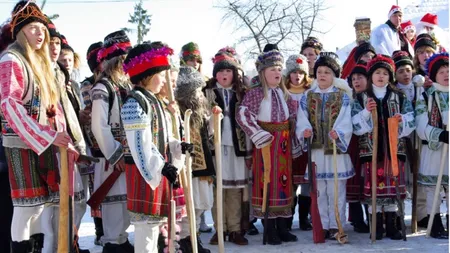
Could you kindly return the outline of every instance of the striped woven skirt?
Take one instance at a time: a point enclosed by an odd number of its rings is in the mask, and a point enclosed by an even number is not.
[[[58,162],[56,156],[56,150],[54,146],[51,146],[39,156],[30,149],[12,148],[5,147],[5,153],[9,170],[9,177],[11,188],[11,195],[14,206],[35,206],[55,201],[52,196],[59,196],[59,188],[58,184],[59,178]]]
[[[291,140],[289,132],[289,125],[287,120],[286,122],[274,123],[257,122],[260,126],[274,136],[270,151],[271,160],[270,183],[268,189],[268,199],[269,203],[268,218],[287,217],[292,217],[293,186],[292,181],[292,169]],[[263,218],[264,214],[262,213],[264,181],[264,167],[261,149],[253,149],[253,170],[252,205],[255,218]]]

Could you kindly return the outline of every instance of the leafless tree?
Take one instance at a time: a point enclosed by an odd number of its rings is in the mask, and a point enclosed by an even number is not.
[[[300,45],[306,37],[316,33],[320,33],[315,26],[321,11],[325,10],[324,0],[225,0],[221,5],[215,6],[224,12],[222,19],[223,23],[233,22],[236,31],[242,32],[243,36],[239,38],[238,43],[242,43],[246,45],[247,50],[246,54],[250,56],[263,52],[264,45],[268,43],[277,44],[282,51],[289,52],[293,45]],[[286,44],[292,45],[289,47]]]

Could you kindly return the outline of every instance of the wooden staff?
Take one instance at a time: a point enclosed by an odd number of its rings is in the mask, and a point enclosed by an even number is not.
[[[411,230],[412,233],[417,233],[418,229],[417,226],[417,208],[418,186],[418,169],[420,162],[421,146],[421,141],[417,134],[414,134],[415,154],[415,162],[413,165],[413,186],[412,207]],[[425,78],[421,75],[416,75],[412,81],[416,88],[415,96],[416,94],[416,101],[421,95],[421,88],[425,82]]]
[[[377,170],[378,142],[378,121],[377,108],[376,108],[372,110],[373,130],[373,143],[372,148],[373,146],[372,161],[371,177],[372,195],[372,217],[371,222],[372,220],[371,229],[371,242],[374,243],[376,242],[376,216],[377,212],[376,210],[377,188],[377,179],[376,174]]]
[[[68,160],[67,148],[59,148],[61,165],[60,174],[60,184],[59,191],[60,197],[59,220],[58,245],[58,253],[65,253],[69,252],[69,247],[71,240],[69,237],[69,223],[68,225],[69,217],[69,183]]]
[[[348,242],[348,237],[345,233],[343,229],[342,224],[340,219],[340,215],[338,203],[338,191],[337,162],[337,153],[336,142],[333,138],[332,143],[333,141],[333,157],[334,177],[334,202],[335,214],[336,222],[338,226],[338,231],[339,232],[334,235],[336,239],[339,243],[344,244]]]
[[[313,166],[312,157],[311,138],[307,138],[308,146],[307,144],[308,154],[308,174],[310,191],[311,203],[310,211],[313,229],[313,239],[314,243],[324,243],[325,241],[322,224],[319,211],[317,197],[318,199],[318,194],[316,181],[315,162]]]
[[[266,245],[268,238],[268,228],[269,196],[269,187],[270,183],[271,163],[271,156],[270,152],[271,144],[269,144],[262,148],[262,154],[264,169],[264,181],[263,196],[262,209],[262,213],[264,213],[264,224],[263,241],[263,245]]]
[[[438,202],[440,198],[440,193],[441,183],[443,175],[445,164],[448,159],[448,144],[444,143],[443,150],[441,157],[441,161],[440,168],[436,185],[432,209],[429,219],[428,223],[426,236],[429,237],[431,232],[431,229],[436,211]],[[446,127],[446,128],[447,132],[449,129],[448,123]]]
[[[187,196],[186,201],[188,208],[189,213],[188,213],[190,224],[191,241],[193,253],[198,253],[197,240],[196,220],[195,211],[192,188],[192,176],[191,157],[190,153],[186,151],[186,160],[185,158],[186,166],[186,178],[188,193],[184,195]],[[185,111],[184,124],[185,141],[190,144],[190,117],[193,111],[189,109]]]
[[[388,118],[389,145],[390,151],[391,161],[392,173],[395,185],[396,191],[396,197],[398,205],[400,216],[400,221],[401,223],[403,240],[406,241],[406,228],[404,220],[403,200],[401,200],[398,177],[399,175],[398,160],[397,156],[398,144],[398,131],[399,123],[396,118]]]
[[[170,211],[168,229],[168,243],[169,253],[175,253],[176,226],[176,203],[173,197],[173,184],[170,183],[169,192],[170,190],[169,194],[170,204],[169,202]],[[171,83],[170,72],[170,70],[166,70],[166,87],[167,95],[169,102],[173,102],[174,100],[174,95]],[[179,136],[177,131],[172,131],[175,138],[179,140]],[[178,119],[176,113],[172,119],[174,120]],[[176,125],[176,120],[171,123]]]
[[[214,139],[215,149],[216,171],[216,191],[217,223],[218,243],[219,253],[224,253],[224,247],[223,224],[223,196],[222,167],[221,144],[221,121],[224,116],[220,113],[214,113]]]

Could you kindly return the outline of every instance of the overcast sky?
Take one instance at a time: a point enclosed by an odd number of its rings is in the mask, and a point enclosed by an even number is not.
[[[212,74],[212,64],[210,60],[219,49],[228,45],[232,46],[239,37],[230,24],[222,23],[221,19],[223,12],[213,7],[221,0],[144,0],[144,6],[152,16],[152,23],[150,31],[145,39],[154,41],[158,40],[168,43],[175,51],[178,56],[182,46],[191,40],[198,43],[204,59],[204,73],[209,76]],[[75,0],[48,0],[44,10],[46,14],[59,14],[59,18],[54,22],[60,32],[65,35],[68,41],[84,60],[87,48],[91,43],[102,40],[109,33],[124,27],[134,27],[127,23],[129,13],[133,12],[134,2],[127,1],[123,2],[117,0],[107,3],[85,3],[93,0],[68,3]],[[318,35],[327,50],[333,51],[350,43],[355,39],[353,24],[356,17],[365,16],[370,18],[372,22],[372,28],[387,20],[387,15],[392,4],[396,4],[396,0],[326,0],[326,3],[330,8],[322,14],[325,20],[319,24],[320,29],[330,32],[323,35]],[[0,23],[9,17],[15,1],[0,0]],[[402,7],[418,1],[407,0],[398,0]],[[252,69],[254,60],[247,60],[245,65],[246,69]],[[84,61],[83,75],[89,74]],[[136,43],[136,36],[131,34],[132,42]],[[245,50],[237,46],[238,53]],[[40,5],[42,1],[36,1]]]

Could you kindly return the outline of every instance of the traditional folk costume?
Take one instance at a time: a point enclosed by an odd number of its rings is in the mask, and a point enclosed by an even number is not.
[[[79,96],[75,86],[72,85],[69,74],[62,64],[58,62],[53,62],[55,79],[57,84],[61,91],[61,104],[64,110],[67,123],[67,131],[79,153],[85,155],[86,153],[86,145],[78,119],[78,113],[80,106]],[[59,225],[59,195],[53,203],[46,205],[42,214],[42,225],[45,236],[43,253],[51,253],[57,251],[58,241],[57,241]],[[79,167],[76,163],[72,172],[71,170],[71,185],[73,181],[73,192],[71,193],[74,206],[74,223],[77,229],[80,227],[82,218],[86,210],[86,197]],[[62,36],[56,29],[53,23],[50,20],[48,26],[49,33],[51,38],[57,38],[61,40]],[[84,250],[78,250],[81,252],[88,252]],[[77,239],[76,233],[74,238]]]
[[[323,66],[328,67],[335,75],[333,82],[329,88],[321,90],[315,79],[313,86],[305,95],[301,100],[297,120],[297,124],[296,135],[305,151],[307,147],[307,142],[304,137],[304,131],[307,129],[312,129],[312,159],[316,164],[317,189],[319,190],[318,201],[322,225],[327,238],[329,234],[332,236],[336,233],[338,228],[335,216],[335,207],[334,194],[338,194],[338,205],[341,222],[345,220],[346,190],[346,180],[354,176],[354,170],[349,156],[347,153],[348,146],[352,135],[351,116],[350,108],[351,90],[347,83],[343,80],[338,78],[340,74],[340,69],[337,57],[334,53],[322,52],[314,67],[315,76],[317,77],[317,71],[318,67]],[[336,160],[337,164],[338,192],[335,193],[333,158],[333,147],[332,140],[329,134],[332,130],[336,131],[338,135],[336,142],[338,152]]]
[[[92,110],[91,115],[91,129],[93,134],[91,151],[93,155],[100,158],[100,162],[95,165],[94,188],[95,192],[113,172],[118,162],[123,159],[123,156],[126,151],[125,140],[125,134],[120,117],[120,113],[123,102],[130,87],[129,81],[124,74],[116,74],[122,81],[113,81],[112,76],[103,76],[94,86],[91,91]],[[102,217],[103,221],[104,235],[100,240],[105,244],[104,248],[104,252],[109,252],[119,248],[131,248],[126,231],[130,223],[129,214],[126,205],[126,197],[127,191],[125,173],[122,173],[115,182],[102,203]],[[98,53],[100,59],[105,61],[103,65],[107,66],[113,61],[121,61],[131,47],[130,41],[124,31],[119,31],[110,34],[105,37],[104,46]]]
[[[176,198],[179,192],[176,188],[170,194],[170,184],[175,183],[177,168],[172,164],[182,164],[181,142],[172,136],[161,101],[152,92],[137,84],[145,79],[170,68],[168,57],[174,51],[161,43],[157,42],[150,44],[142,44],[132,49],[125,60],[124,69],[128,74],[132,83],[136,85],[130,93],[123,106],[121,116],[123,122],[130,153],[125,154],[127,187],[127,207],[130,214],[131,220],[135,227],[135,252],[163,252],[158,250],[158,239],[161,225],[166,222],[170,214],[170,195],[175,195],[177,209],[184,206],[184,198]],[[174,177],[168,177],[166,173],[170,170]],[[181,212],[177,212],[177,218],[181,220]],[[166,162],[167,157],[171,157],[170,163]]]
[[[426,191],[425,186],[418,184],[416,211],[417,215],[417,221],[418,219],[417,225],[418,227],[427,228],[428,224],[427,202]],[[416,55],[420,49],[425,49],[435,51],[436,49],[436,44],[432,37],[429,34],[425,33],[417,35],[416,42],[414,48]],[[422,66],[419,61],[417,61],[418,65],[415,65],[415,74],[414,78],[419,75],[425,77],[429,76],[428,75],[425,68],[425,62]],[[428,89],[427,87],[424,87],[424,91]],[[417,94],[414,101],[417,101]]]
[[[399,126],[398,154],[398,170],[399,168],[398,183],[398,188],[402,199],[406,197],[405,176],[406,146],[404,137],[408,136],[415,129],[413,108],[410,102],[403,93],[394,88],[389,83],[382,87],[378,87],[374,85],[368,88],[367,92],[359,94],[352,107],[352,117],[354,133],[360,136],[359,141],[360,157],[365,177],[364,184],[364,194],[368,201],[371,197],[371,190],[372,184],[371,180],[372,152],[373,142],[372,138],[373,124],[370,112],[364,109],[369,97],[373,98],[377,102],[378,120],[378,146],[377,169],[377,210],[375,211],[377,216],[377,240],[382,239],[383,234],[382,213],[382,208],[386,215],[386,235],[394,240],[401,240],[402,236],[395,223],[398,207],[396,201],[396,189],[392,175],[392,170],[389,147],[389,139],[387,125],[388,118],[400,113],[402,117],[402,121]],[[393,84],[394,78],[394,62],[387,56],[378,55],[367,65],[369,80],[375,71],[380,68],[386,69],[389,73],[389,82]],[[369,201],[369,213],[373,212],[372,208]]]
[[[442,154],[444,143],[448,144],[448,131],[444,128],[448,125],[449,107],[449,94],[448,83],[443,85],[436,82],[436,75],[441,67],[448,67],[449,62],[447,53],[433,55],[427,62],[426,67],[429,76],[434,83],[423,95],[418,97],[416,108],[416,119],[417,133],[422,142],[421,158],[419,170],[419,176],[418,183],[424,186],[426,194],[426,203],[428,216],[435,215],[431,232],[431,236],[435,238],[448,239],[448,231],[445,230],[442,224],[439,208],[441,201],[438,201],[437,206],[436,213],[432,214],[432,207],[434,199],[434,195],[442,156],[447,157],[445,160],[444,171],[441,184],[446,188],[448,185],[448,153]],[[448,189],[445,191],[447,204],[448,206]],[[447,225],[448,223],[448,208],[447,210]]]
[[[271,161],[273,166],[270,171],[270,182],[267,199],[269,203],[267,211],[268,222],[268,244],[281,244],[280,239],[284,241],[297,241],[296,237],[287,231],[287,219],[292,216],[293,187],[292,180],[292,155],[293,147],[290,133],[292,125],[295,120],[297,104],[289,95],[284,93],[281,87],[269,88],[265,82],[259,86],[247,91],[243,101],[238,110],[236,118],[240,126],[250,138],[254,144],[253,155],[253,182],[252,199],[253,213],[256,218],[262,219],[265,215],[262,211],[263,202],[264,174],[264,168],[261,148],[270,145]],[[261,53],[255,63],[260,76],[268,67],[283,67],[283,57],[277,49]],[[295,157],[299,155],[294,153]]]
[[[216,231],[218,222],[222,222],[224,231],[229,237],[229,241],[239,245],[248,245],[247,239],[241,235],[241,226],[242,198],[243,190],[248,184],[248,170],[245,165],[245,158],[247,154],[246,136],[236,121],[236,113],[243,96],[241,84],[232,82],[238,79],[238,60],[235,56],[235,49],[228,47],[219,50],[214,59],[213,77],[207,86],[204,90],[205,95],[211,108],[218,105],[222,110],[224,117],[222,121],[221,143],[223,198],[223,221],[217,221],[217,213],[216,188],[214,191],[214,205],[212,211],[212,215]],[[219,83],[225,80],[218,80],[218,72],[225,69],[232,70],[232,75],[227,76],[232,81],[230,87],[224,87]],[[209,244],[218,245],[218,236],[216,232],[211,239]]]
[[[90,98],[91,89],[95,83],[95,74],[90,77],[86,78],[81,84],[80,90],[82,98],[81,109],[86,111],[91,112],[92,106],[92,102]],[[89,46],[87,53],[87,59],[88,65],[92,73],[98,72],[101,63],[97,59],[97,55],[99,51],[103,46],[103,42],[97,42]],[[91,196],[93,193],[95,164],[92,164],[81,169],[80,172],[82,175],[83,184],[85,193],[89,191]],[[100,237],[103,236],[103,228],[101,216],[101,206],[97,209],[91,209],[91,215],[93,218],[95,226],[95,231],[96,237],[93,244],[101,245]],[[86,154],[93,155],[91,151],[93,143],[91,139],[93,136],[90,122],[80,122],[83,132],[83,133],[87,146]]]
[[[298,153],[303,153],[298,158],[293,159],[292,163],[294,200],[292,208],[292,214],[295,215],[295,208],[298,201],[299,217],[299,228],[306,231],[312,229],[308,216],[311,204],[309,183],[307,179],[305,179],[305,174],[308,161],[308,152],[302,152],[300,144],[295,146],[299,149],[293,152]],[[297,71],[301,71],[305,76],[302,82],[305,81],[306,76],[309,76],[309,69],[307,59],[304,55],[298,54],[290,56],[286,62],[285,80],[286,79],[290,81],[290,73]],[[304,90],[300,92],[295,90],[296,87],[291,87],[288,92],[294,101],[300,102],[306,91],[307,87],[303,87]],[[288,226],[291,230],[293,217],[291,217]],[[300,193],[297,197],[297,189],[300,185]]]
[[[175,92],[175,98],[180,108],[182,116],[188,108],[193,111],[190,122],[191,142],[194,146],[193,150],[192,165],[192,186],[191,190],[193,195],[197,230],[200,230],[201,216],[204,211],[210,210],[213,206],[213,178],[215,175],[215,169],[209,141],[213,134],[212,118],[207,115],[209,113],[207,101],[201,90],[206,84],[202,75],[192,67],[186,66],[181,66],[177,81],[177,86]],[[208,249],[203,248],[202,244],[198,240],[198,251],[204,253],[210,253]],[[191,240],[188,236],[179,242],[187,247]]]
[[[44,236],[41,221],[44,204],[54,201],[59,191],[58,180],[59,174],[58,165],[58,148],[52,145],[57,135],[57,131],[62,132],[66,131],[66,122],[61,104],[47,105],[47,101],[41,101],[43,87],[37,82],[32,69],[25,57],[24,49],[20,46],[19,42],[15,42],[0,56],[0,82],[2,83],[1,98],[3,145],[5,149],[8,164],[12,198],[14,206],[14,215],[11,230],[13,252],[41,252],[44,240]],[[39,22],[47,25],[47,19],[36,4],[24,0],[15,5],[11,25],[14,40],[23,27],[32,22]],[[69,154],[69,165],[73,160],[73,156]],[[54,112],[50,113],[48,109],[53,106]],[[49,84],[50,88],[57,89]]]
[[[348,179],[346,189],[346,198],[349,205],[349,220],[352,224],[355,232],[362,233],[369,233],[369,226],[365,223],[364,218],[364,214],[361,202],[364,200],[363,192],[364,180],[364,174],[362,173],[360,160],[359,153],[359,136],[353,134],[348,147],[348,153],[352,161],[353,166],[355,171],[355,176]],[[352,82],[352,76],[355,74],[359,74],[363,75],[367,82],[367,71],[366,69],[367,63],[363,61],[359,61],[353,68],[348,76],[348,81],[349,85],[353,90],[353,97],[356,97],[356,92]],[[368,216],[367,209],[367,205],[364,205],[367,216]]]

